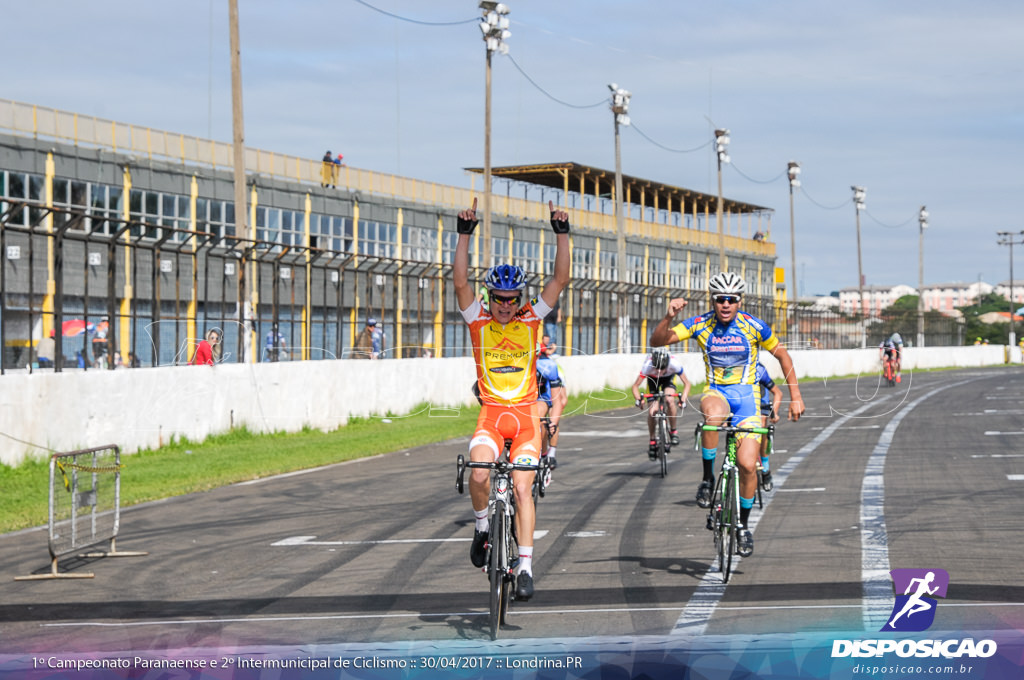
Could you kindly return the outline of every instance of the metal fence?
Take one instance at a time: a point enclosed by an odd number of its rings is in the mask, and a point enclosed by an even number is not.
[[[87,553],[81,557],[141,556],[148,553],[117,551],[116,544],[120,523],[120,499],[121,477],[120,449],[115,444],[87,449],[54,454],[50,457],[49,480],[48,546],[51,559],[49,572],[17,577],[16,580],[34,580],[56,578],[91,578],[94,574],[80,572],[70,573],[58,571],[58,559],[109,541],[109,550]]]
[[[185,230],[18,201],[0,203],[0,343],[5,348],[0,371],[16,368],[55,370],[188,364],[200,339],[212,328],[223,329],[216,359],[220,362],[347,359],[368,317],[375,317],[385,336],[384,358],[470,355],[470,341],[456,303],[449,264],[392,259]],[[685,297],[690,303],[685,313],[699,314],[708,303],[705,291],[575,278],[562,296],[562,317],[557,339],[563,354],[642,351],[653,327],[673,297]],[[916,337],[916,316],[867,319],[750,296],[744,300],[744,310],[766,320],[790,347],[847,348],[873,345],[896,329],[906,338]],[[957,320],[931,313],[926,316],[926,344],[962,344],[962,326]],[[533,274],[528,294],[539,294],[542,278]]]

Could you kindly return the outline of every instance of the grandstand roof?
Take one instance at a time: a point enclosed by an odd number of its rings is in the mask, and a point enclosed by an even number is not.
[[[493,167],[491,176],[588,195],[612,198],[615,184],[615,171],[570,162],[554,163]],[[626,202],[650,208],[668,209],[685,213],[716,212],[718,196],[646,179],[622,174],[624,198]],[[774,212],[771,208],[734,200],[723,197],[723,209],[732,214],[743,213]],[[465,170],[483,175],[483,168],[472,167]]]

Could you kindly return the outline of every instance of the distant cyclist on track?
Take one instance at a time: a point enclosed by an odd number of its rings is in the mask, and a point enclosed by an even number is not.
[[[506,264],[491,267],[486,273],[483,282],[489,293],[486,308],[477,297],[468,277],[469,248],[472,234],[478,222],[475,197],[472,207],[459,213],[457,221],[458,238],[453,265],[453,280],[458,306],[470,329],[481,408],[475,432],[469,446],[471,461],[495,462],[502,453],[505,439],[511,439],[510,459],[515,464],[538,465],[541,441],[536,372],[537,346],[543,319],[555,305],[562,290],[570,281],[569,236],[568,214],[549,203],[556,247],[553,277],[544,286],[539,296],[523,305],[526,274],[520,267]],[[533,471],[513,471],[516,505],[515,520],[520,558],[516,583],[516,599],[527,600],[533,595],[533,541],[535,514],[532,498]],[[489,470],[476,467],[470,476],[469,487],[475,518],[475,531],[470,550],[471,561],[476,568],[485,566],[488,535]]]
[[[539,416],[548,418],[548,445],[546,450],[542,452],[542,456],[546,456],[552,470],[557,468],[556,454],[558,439],[558,430],[562,414],[568,400],[561,370],[552,356],[555,344],[542,342],[539,351],[537,362],[538,395],[540,411]]]
[[[654,417],[658,407],[658,401],[653,399],[646,402],[642,400],[639,388],[643,381],[647,383],[648,394],[663,392],[672,397],[677,395],[674,382],[677,375],[683,382],[683,390],[679,407],[675,398],[666,399],[666,405],[669,415],[670,445],[678,445],[679,441],[676,424],[678,411],[685,406],[691,386],[681,363],[664,347],[656,347],[645,359],[638,377],[631,388],[638,408],[648,407],[648,416],[649,442],[648,455],[651,460],[657,460],[657,445],[654,432],[655,422]]]
[[[761,427],[767,427],[769,423],[773,424],[779,421],[779,410],[782,398],[782,392],[768,373],[766,368],[759,361],[756,368],[756,380],[761,389],[760,411],[761,415]],[[772,491],[773,485],[769,457],[767,451],[768,438],[762,435],[760,450],[763,483],[766,491]]]
[[[759,351],[764,348],[780,361],[790,394],[789,420],[798,420],[805,410],[791,357],[767,323],[738,309],[745,290],[745,281],[733,272],[721,272],[709,280],[709,289],[713,302],[712,310],[670,326],[688,302],[682,298],[671,299],[666,314],[655,327],[650,339],[651,346],[665,346],[693,336],[705,356],[706,384],[701,399],[701,409],[709,425],[719,426],[731,420],[734,426],[752,428],[761,426],[758,408],[760,389],[756,382],[756,369]],[[756,492],[756,467],[760,435],[740,433],[737,457],[740,473],[740,519],[743,527],[739,537],[739,554],[746,557],[753,553],[753,538],[747,524]],[[714,464],[718,443],[718,431],[702,433],[703,480],[696,494],[699,507],[709,507],[714,483]]]

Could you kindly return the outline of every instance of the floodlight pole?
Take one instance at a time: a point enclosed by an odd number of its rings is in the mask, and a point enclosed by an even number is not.
[[[866,195],[866,191],[863,187],[857,186],[852,186],[856,216],[856,231],[858,274],[858,282],[859,300],[858,304],[862,333],[862,347],[866,347],[866,329],[864,300],[862,258],[860,220],[860,212],[865,206],[864,200]]]
[[[917,313],[917,334],[916,347],[924,347],[924,287],[923,264],[923,240],[924,230],[928,227],[928,223],[927,219],[929,215],[925,206],[921,206],[919,213],[919,281]]]
[[[716,144],[717,168],[717,186],[718,190],[717,197],[716,220],[717,224],[719,245],[719,271],[723,273],[726,269],[725,236],[723,225],[723,202],[722,179],[722,163],[729,163],[730,159],[727,153],[728,145],[730,141],[728,129],[716,129],[714,132]]]
[[[1008,344],[1012,347],[1016,342],[1016,338],[1014,321],[1015,303],[1013,297],[1014,280],[1013,267],[1013,244],[1024,244],[1024,229],[1016,234],[1012,232],[996,232],[1000,239],[998,245],[1009,245],[1009,265],[1010,269],[1009,290],[1009,313],[1010,311],[1009,325]],[[1015,241],[1014,237],[1020,237],[1020,240]]]

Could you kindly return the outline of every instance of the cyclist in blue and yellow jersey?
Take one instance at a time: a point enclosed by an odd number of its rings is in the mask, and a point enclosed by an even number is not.
[[[548,446],[542,453],[542,457],[546,457],[552,470],[557,468],[556,454],[558,439],[558,429],[561,416],[568,401],[563,378],[560,368],[552,356],[554,349],[554,343],[546,343],[542,342],[539,348],[537,360],[538,401],[540,408],[539,417],[548,417]]]
[[[701,409],[709,425],[720,426],[732,419],[732,425],[743,427],[760,427],[758,408],[760,389],[756,382],[756,368],[760,349],[768,351],[780,362],[790,394],[789,420],[798,420],[805,410],[791,356],[766,322],[738,309],[746,284],[738,274],[722,271],[709,280],[709,289],[713,302],[713,310],[685,320],[672,327],[675,318],[688,303],[684,298],[671,299],[666,314],[655,327],[650,339],[651,346],[663,346],[693,337],[703,352],[706,372],[706,385],[701,398]],[[739,539],[739,555],[747,556],[753,553],[753,538],[747,524],[756,491],[756,465],[760,435],[740,433],[737,460],[740,470],[740,518],[743,526]],[[702,433],[703,480],[696,494],[699,507],[709,507],[714,486],[714,463],[718,442],[718,431]]]
[[[469,444],[470,459],[477,462],[495,462],[502,453],[504,440],[511,440],[510,460],[513,464],[538,465],[541,440],[536,373],[537,344],[544,317],[553,309],[561,292],[570,280],[569,225],[567,212],[558,209],[549,201],[556,248],[553,275],[545,284],[537,297],[525,299],[526,273],[518,266],[503,264],[488,268],[483,282],[489,292],[486,307],[477,297],[469,279],[469,247],[473,232],[478,223],[475,197],[472,206],[457,215],[458,238],[453,261],[452,276],[458,307],[470,331],[481,408],[474,434]],[[532,491],[535,472],[518,470],[512,473],[516,505],[515,522],[519,545],[519,562],[516,579],[516,598],[527,601],[534,593],[533,557],[535,518]],[[474,468],[470,476],[469,489],[475,520],[475,530],[470,549],[471,563],[477,567],[484,567],[489,533],[488,507],[491,476],[486,468]]]
[[[761,415],[761,427],[768,427],[769,421],[773,424],[779,421],[779,410],[782,398],[782,392],[768,373],[766,368],[759,361],[756,367],[756,380],[761,389],[760,411]],[[773,485],[769,457],[766,452],[768,441],[767,437],[762,437],[760,449],[761,462],[763,471],[762,475],[765,491],[772,491]]]
[[[648,411],[649,444],[648,453],[650,460],[657,460],[657,445],[654,432],[654,417],[659,406],[656,398],[649,401],[641,399],[640,386],[643,382],[647,383],[648,393],[653,394],[661,392],[674,397],[677,393],[674,382],[677,375],[683,383],[683,392],[678,406],[685,408],[691,385],[680,362],[663,347],[657,347],[646,357],[639,374],[632,387],[632,391],[636,406],[642,409],[647,407]],[[676,424],[678,409],[676,399],[670,398],[665,401],[669,417],[670,445],[679,445],[679,440]]]

